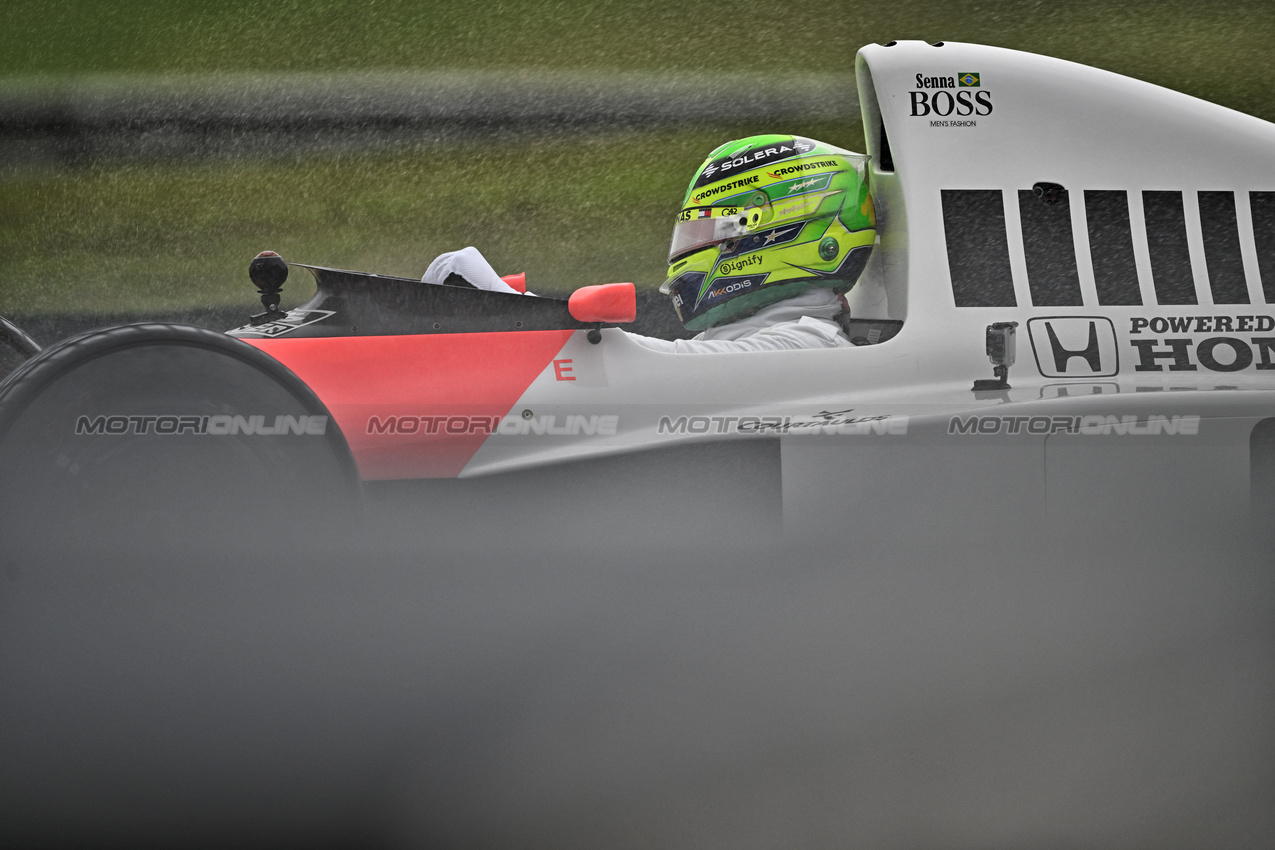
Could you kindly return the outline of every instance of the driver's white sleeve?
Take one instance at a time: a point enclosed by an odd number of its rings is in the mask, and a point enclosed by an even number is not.
[[[444,284],[451,274],[457,274],[474,287],[485,290],[515,294],[523,294],[502,280],[482,254],[474,247],[470,246],[460,250],[441,254],[432,261],[422,278],[423,282],[431,284]]]
[[[668,353],[721,353],[835,348],[852,346],[835,321],[805,316],[798,320],[780,323],[732,340],[710,340],[698,338],[687,340],[666,340],[635,334],[627,335],[635,342],[653,350]]]

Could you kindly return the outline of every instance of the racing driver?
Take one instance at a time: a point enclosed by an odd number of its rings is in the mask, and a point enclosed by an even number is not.
[[[758,135],[730,142],[713,151],[692,178],[674,227],[667,279],[659,291],[672,297],[674,309],[687,329],[702,331],[694,339],[672,341],[630,333],[637,343],[662,352],[699,353],[828,348],[852,345],[836,319],[848,310],[844,297],[863,272],[875,241],[875,215],[867,183],[867,157],[813,140],[785,135]],[[498,276],[476,248],[470,247],[436,257],[422,278],[425,283],[463,283],[483,289],[513,293],[522,291]]]

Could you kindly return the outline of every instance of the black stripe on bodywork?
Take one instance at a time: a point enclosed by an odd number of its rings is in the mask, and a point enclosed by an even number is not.
[[[1249,198],[1254,238],[1259,270],[1265,301],[1269,304],[1275,303],[1275,191],[1250,191]]]
[[[1142,191],[1143,206],[1153,282],[1158,304],[1163,305],[1193,305],[1197,303],[1187,241],[1182,193],[1178,191]]]
[[[941,191],[944,231],[954,300],[957,307],[989,307],[1016,306],[1008,249],[1002,192],[998,190],[945,190]]]
[[[1205,256],[1213,302],[1217,304],[1249,304],[1249,298],[1241,254],[1234,193],[1229,191],[1199,191],[1198,196],[1199,210]]]
[[[1071,223],[1069,199],[1065,191],[1055,203],[1047,204],[1031,190],[1018,190],[1018,201],[1026,265],[1032,306],[1082,306],[1083,302],[1078,277]]]
[[[1127,193],[1122,190],[1085,190],[1084,195],[1091,258],[1099,304],[1105,306],[1142,305],[1133,247]]]

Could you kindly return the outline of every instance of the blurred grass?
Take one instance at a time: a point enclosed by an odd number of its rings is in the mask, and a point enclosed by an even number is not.
[[[291,260],[419,278],[435,254],[476,244],[501,273],[527,271],[531,288],[547,294],[620,279],[654,287],[663,280],[671,225],[690,174],[721,139],[759,131],[752,126],[558,140],[528,145],[468,144],[365,156],[249,161],[234,165],[147,164],[13,175],[0,183],[0,299],[9,313],[167,311],[195,305],[254,304],[256,296],[246,277],[247,263],[258,251],[272,248]],[[295,276],[286,304],[305,299],[311,289],[308,278]],[[814,134],[835,139],[837,127],[814,127]]]
[[[660,281],[672,217],[690,173],[712,147],[726,139],[763,130],[791,131],[862,149],[856,115],[835,126],[731,127],[554,138],[520,145],[470,144],[366,155],[93,166],[66,170],[0,171],[0,311],[21,314],[55,311],[160,311],[200,304],[252,303],[244,269],[250,257],[267,246],[302,261],[416,277],[437,252],[476,243],[501,271],[523,270],[546,292],[611,280]],[[1247,0],[1218,7],[1189,2],[919,2],[875,3],[545,2],[292,2],[10,0],[0,12],[0,86],[6,78],[128,72],[336,71],[375,68],[552,68],[667,71],[850,71],[859,45],[899,38],[976,41],[1056,56],[1126,73],[1275,121],[1275,89],[1268,84],[1275,2]]]
[[[373,68],[510,68],[635,69],[681,71],[852,70],[855,50],[864,43],[910,38],[965,41],[1022,49],[1087,63],[1191,93],[1268,119],[1275,116],[1275,96],[1266,80],[1275,28],[1275,5],[1269,0],[1234,0],[1223,5],[1177,0],[1118,1],[1106,0],[901,0],[891,3],[739,0],[728,4],[698,0],[554,0],[539,3],[480,0],[376,0],[372,2],[273,0],[7,0],[0,15],[0,76],[125,72],[327,71]]]

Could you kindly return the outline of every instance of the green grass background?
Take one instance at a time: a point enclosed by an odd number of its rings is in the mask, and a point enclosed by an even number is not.
[[[416,277],[438,251],[478,244],[501,272],[523,270],[545,292],[618,279],[652,286],[662,280],[671,222],[690,172],[719,141],[756,131],[791,131],[861,148],[856,115],[836,124],[798,127],[704,126],[682,130],[579,135],[536,143],[433,146],[389,153],[40,168],[0,167],[0,313],[164,311],[207,305],[254,302],[245,264],[259,250],[270,247],[296,260]],[[1131,75],[1275,121],[1275,89],[1270,84],[1275,46],[1275,2],[1241,2],[1218,7],[1196,2],[805,2],[437,2],[273,2],[10,0],[0,12],[0,87],[17,80],[72,78],[83,74],[321,71],[398,68],[565,68],[597,71],[850,71],[859,45],[904,38],[973,41],[1052,55]]]

